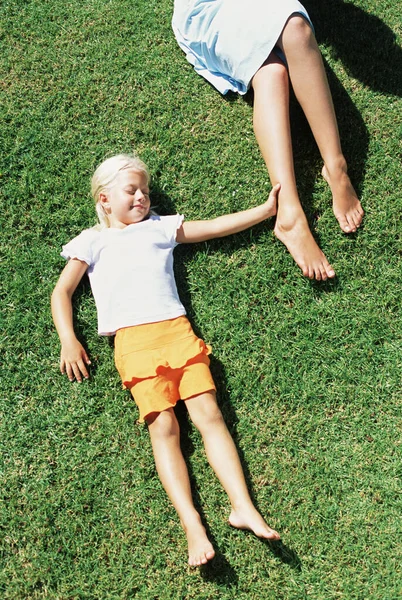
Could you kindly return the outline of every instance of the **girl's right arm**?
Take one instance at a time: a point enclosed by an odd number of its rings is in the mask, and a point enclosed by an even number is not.
[[[181,226],[177,231],[176,238],[177,242],[182,243],[195,243],[229,235],[242,231],[261,222],[266,219],[275,215],[277,211],[277,201],[280,188],[279,182],[272,189],[266,202],[253,208],[235,213],[223,215],[214,219],[194,221],[184,221]]]
[[[62,373],[66,373],[70,381],[76,380],[81,382],[83,377],[87,379],[89,377],[87,366],[91,363],[85,350],[75,335],[73,323],[72,296],[88,267],[86,262],[75,259],[70,259],[61,274],[52,294],[51,301],[52,315],[61,343],[60,369]]]

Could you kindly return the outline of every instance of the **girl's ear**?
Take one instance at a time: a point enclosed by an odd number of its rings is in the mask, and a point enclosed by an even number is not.
[[[99,202],[101,205],[103,209],[105,209],[109,207],[109,202],[107,197],[104,193],[100,193],[99,196]]]

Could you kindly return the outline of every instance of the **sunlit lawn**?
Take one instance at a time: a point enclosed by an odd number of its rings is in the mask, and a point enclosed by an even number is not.
[[[366,219],[358,235],[342,236],[332,215],[329,190],[320,176],[320,158],[301,112],[292,104],[296,166],[300,193],[316,238],[338,272],[336,281],[319,285],[304,279],[283,246],[273,238],[271,222],[228,239],[177,249],[177,280],[193,326],[214,348],[213,368],[223,412],[234,436],[257,506],[284,539],[276,548],[227,526],[228,501],[208,466],[198,434],[178,410],[195,498],[218,554],[214,561],[200,572],[188,569],[184,534],[155,472],[147,429],[136,424],[137,410],[114,370],[112,343],[97,336],[94,304],[87,282],[75,294],[76,327],[92,358],[91,381],[71,385],[58,371],[59,342],[50,317],[49,297],[63,264],[60,246],[95,221],[88,179],[103,156],[135,149],[148,164],[153,176],[153,204],[162,213],[182,212],[189,218],[206,218],[255,205],[266,197],[271,186],[252,132],[252,98],[222,97],[191,70],[169,29],[173,2],[165,0],[4,1],[1,7],[1,249],[1,411],[0,592],[4,599],[188,599],[396,599],[402,595],[401,572],[401,216],[402,64],[400,3],[386,0],[307,1],[325,59],[351,175],[364,204]]]

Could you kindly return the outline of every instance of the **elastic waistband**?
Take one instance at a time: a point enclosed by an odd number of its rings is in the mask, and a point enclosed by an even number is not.
[[[120,329],[116,332],[115,343],[115,349],[119,348],[121,354],[138,350],[148,350],[160,347],[181,339],[194,335],[191,325],[186,316],[181,316],[174,319],[153,323],[142,324]]]

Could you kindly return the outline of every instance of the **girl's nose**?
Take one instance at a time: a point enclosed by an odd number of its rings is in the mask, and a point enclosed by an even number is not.
[[[145,202],[145,196],[141,190],[137,190],[135,194],[135,199],[138,201],[142,203]]]

